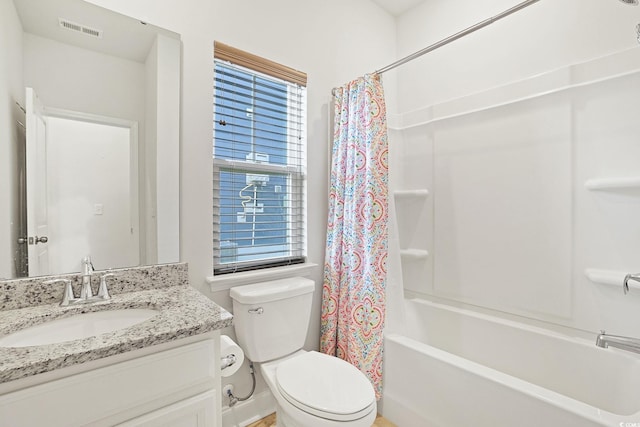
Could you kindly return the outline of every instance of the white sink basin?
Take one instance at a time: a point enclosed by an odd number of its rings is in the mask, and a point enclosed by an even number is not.
[[[70,317],[58,319],[24,329],[0,338],[0,347],[22,347],[43,345],[76,340],[91,337],[129,327],[145,321],[158,314],[158,311],[150,309],[120,309],[78,314]]]

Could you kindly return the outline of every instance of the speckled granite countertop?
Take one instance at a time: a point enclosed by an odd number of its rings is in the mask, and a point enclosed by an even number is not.
[[[63,307],[57,303],[52,303],[0,311],[0,336],[51,320],[88,312],[130,308],[148,308],[157,310],[158,314],[143,322],[130,327],[92,337],[74,341],[38,346],[10,348],[0,346],[0,384],[10,381],[143,348],[209,332],[231,326],[232,322],[232,315],[196,290],[183,282],[178,285],[114,294],[109,301]]]

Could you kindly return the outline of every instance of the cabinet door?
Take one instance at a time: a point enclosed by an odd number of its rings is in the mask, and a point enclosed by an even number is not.
[[[215,340],[209,339],[144,356],[70,376],[9,393],[0,396],[0,427],[80,427],[84,426],[109,427],[157,409],[164,409],[175,403],[217,388],[220,380],[213,364],[217,354]]]
[[[212,390],[152,412],[118,425],[118,427],[221,427],[216,424],[215,410],[215,404],[217,396],[216,392]]]

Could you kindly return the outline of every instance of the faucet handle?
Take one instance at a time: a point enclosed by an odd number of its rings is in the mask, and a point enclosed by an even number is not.
[[[86,274],[91,274],[95,269],[92,262],[91,257],[92,256],[88,255],[82,258],[82,260],[83,274],[88,275]]]
[[[108,291],[107,284],[107,278],[112,277],[116,277],[116,274],[112,273],[104,273],[100,278],[100,284],[97,296],[99,298],[107,300],[111,298],[111,297]]]
[[[54,279],[43,282],[46,285],[58,283],[64,283],[65,287],[64,291],[63,298],[60,304],[62,306],[67,306],[71,303],[76,300],[71,283],[73,282],[68,279]]]
[[[624,295],[625,293],[626,295],[629,291],[629,281],[632,280],[639,282],[640,282],[640,273],[636,273],[638,274],[627,274],[624,279],[623,286]]]

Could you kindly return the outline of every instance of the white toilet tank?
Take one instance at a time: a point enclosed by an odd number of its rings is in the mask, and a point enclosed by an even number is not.
[[[234,326],[238,342],[248,358],[254,362],[264,362],[276,359],[292,353],[302,348],[304,344],[309,324],[313,293],[315,286],[314,281],[300,277],[296,277],[231,288],[230,295],[233,301]]]

